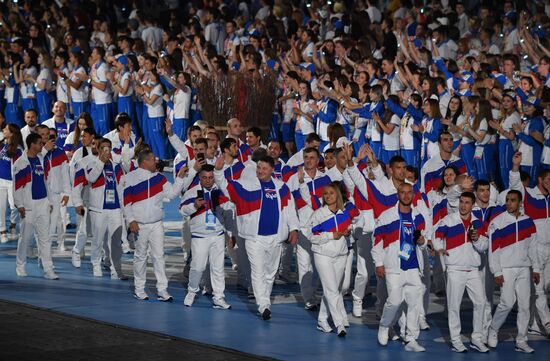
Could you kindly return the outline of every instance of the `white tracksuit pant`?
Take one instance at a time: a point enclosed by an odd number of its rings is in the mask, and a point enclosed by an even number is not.
[[[118,275],[122,274],[121,264],[122,248],[121,238],[122,232],[121,209],[105,209],[101,211],[89,210],[91,219],[93,236],[92,240],[91,255],[91,261],[92,265],[96,266],[101,264],[102,249],[105,249],[106,264],[109,264],[112,275],[115,271]]]
[[[461,341],[460,305],[461,305],[465,288],[468,293],[468,295],[473,304],[473,329],[471,339],[482,340],[483,334],[483,319],[486,299],[480,272],[477,270],[467,271],[453,270],[447,269],[447,277],[446,288],[448,312],[448,320],[451,342],[456,342]]]
[[[342,283],[341,290],[342,294],[347,294],[351,286],[352,275],[353,261],[355,253],[354,249],[350,249],[346,257],[346,261],[343,280]]]
[[[319,278],[318,273],[314,265],[313,257],[313,253],[311,250],[311,242],[300,232],[298,237],[298,241],[296,254],[299,282],[303,298],[305,303],[309,302],[316,303],[315,294],[319,284]]]
[[[88,231],[92,229],[91,222],[91,218],[89,214],[90,213],[87,207],[83,207],[85,211],[84,216],[77,214],[77,228],[75,236],[75,244],[73,248],[73,252],[79,254],[83,251],[87,242],[88,236]]]
[[[237,255],[237,251],[235,247],[236,245],[236,241],[234,246],[232,248],[230,244],[232,242],[231,241],[230,237],[226,234],[224,238],[226,249],[227,254],[231,261],[232,265],[238,265]]]
[[[334,257],[314,253],[314,261],[323,289],[323,296],[318,317],[319,322],[327,321],[329,312],[335,327],[347,325],[347,313],[344,306],[342,291],[342,286],[347,259],[346,255]]]
[[[235,249],[238,267],[237,272],[238,280],[238,284],[245,288],[249,290],[252,288],[251,273],[251,266],[247,250],[247,242],[240,236],[236,235],[236,249]]]
[[[445,290],[445,271],[444,260],[439,256],[435,256],[434,259],[433,274],[433,278],[431,286],[433,289],[434,293],[440,292]]]
[[[486,252],[481,255],[481,278],[485,293],[485,304],[484,311],[483,324],[482,329],[483,339],[486,339],[488,335],[488,330],[490,326],[492,321],[493,303],[494,291],[495,287],[494,278],[493,274],[491,273],[488,261],[488,253]]]
[[[25,209],[25,216],[22,220],[21,229],[21,237],[19,238],[17,250],[17,258],[16,262],[17,266],[25,266],[27,255],[27,247],[29,242],[36,233],[37,237],[38,255],[42,263],[43,268],[45,272],[53,270],[53,264],[51,254],[51,241],[48,234],[50,218],[50,205],[48,199],[46,198],[39,200],[32,200],[32,205],[31,209]]]
[[[281,254],[281,258],[279,270],[279,274],[285,278],[290,279],[292,262],[292,258],[294,251],[295,247],[296,246],[285,242],[281,244],[282,249]]]
[[[402,270],[398,273],[386,273],[385,277],[388,295],[384,307],[380,323],[381,326],[390,327],[394,324],[404,301],[407,305],[406,325],[407,329],[405,340],[407,342],[417,339],[419,334],[419,308],[420,306],[423,286],[420,277],[419,269],[411,269],[404,271]]]
[[[50,220],[49,235],[50,239],[53,245],[53,238],[57,239],[58,245],[64,243],[65,237],[65,224],[64,213],[67,213],[62,211],[61,201],[63,197],[62,194],[51,194],[52,204],[52,208]]]
[[[547,300],[547,295],[550,291],[550,244],[539,242],[537,248],[537,252],[539,256],[539,260],[541,265],[540,277],[540,281],[538,285],[533,283],[532,289],[535,293],[532,295],[531,314],[533,327],[535,323],[540,322],[540,326],[544,327],[550,324],[550,312]]]
[[[357,271],[354,282],[354,288],[352,295],[354,300],[361,300],[364,298],[370,275],[374,274],[374,264],[371,253],[372,245],[372,241],[371,239],[372,233],[365,233],[361,232],[357,232],[356,245],[356,251],[357,261],[356,263]]]
[[[181,247],[184,253],[184,263],[186,263],[188,259],[190,250],[191,250],[190,242],[191,238],[191,233],[189,223],[189,218],[185,217],[183,221],[182,228],[182,240]]]
[[[255,239],[246,239],[246,249],[251,268],[251,279],[253,292],[258,306],[258,310],[261,314],[267,308],[271,306],[270,298],[273,285],[277,272],[279,264],[281,251],[281,245],[278,239],[278,234],[271,236],[257,236]]]
[[[428,251],[426,247],[424,249],[417,251],[419,263],[419,265],[421,272],[421,279],[424,286],[423,293],[423,297],[420,310],[420,316],[425,318],[428,312],[429,299],[430,295],[431,285],[431,272],[430,261]]]
[[[516,342],[520,342],[527,341],[527,333],[529,318],[530,295],[531,281],[531,271],[529,267],[519,267],[515,268],[502,268],[504,283],[501,289],[501,294],[499,303],[494,313],[491,328],[498,331],[505,321],[509,313],[512,309],[517,299],[518,306],[517,323],[518,333],[516,338]]]
[[[144,290],[146,281],[147,259],[148,250],[152,260],[154,273],[157,281],[156,286],[158,292],[163,291],[167,289],[168,283],[165,271],[164,244],[164,230],[162,220],[154,223],[146,224],[139,223],[139,232],[136,238],[134,256],[134,283],[136,291],[140,291]]]
[[[191,260],[189,277],[188,290],[194,293],[198,293],[200,289],[200,282],[207,265],[209,263],[210,275],[209,280],[211,284],[214,298],[219,299],[224,297],[225,283],[224,265],[225,235],[222,235],[203,238],[191,238],[191,244],[192,260]]]
[[[6,225],[6,219],[5,215],[7,210],[6,208],[9,204],[10,210],[10,224],[14,225],[17,222],[18,212],[14,205],[13,192],[13,187],[10,182],[4,186],[4,183],[8,183],[8,181],[2,181],[2,185],[0,185],[0,215],[2,215],[0,218],[0,232],[3,232],[7,230]]]

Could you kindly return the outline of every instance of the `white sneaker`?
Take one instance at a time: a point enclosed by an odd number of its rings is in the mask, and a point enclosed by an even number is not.
[[[18,233],[17,235],[16,227],[10,227],[8,239],[9,237],[9,240],[17,240],[19,237]]]
[[[388,342],[389,334],[389,328],[381,325],[379,326],[378,335],[378,341],[382,346],[386,346]]]
[[[362,316],[362,300],[358,299],[353,299],[353,303],[352,314],[354,317],[361,318]]]
[[[528,335],[543,336],[544,336],[543,332],[539,329],[536,329],[531,327],[529,328],[528,329]]]
[[[516,342],[515,347],[515,351],[520,352],[526,353],[530,354],[535,352],[535,350],[528,345],[527,342],[523,341],[524,342]]]
[[[238,264],[233,264],[232,266],[232,270],[235,271],[239,270],[238,269]]]
[[[67,251],[66,250],[65,246],[64,241],[60,241],[62,242],[58,242],[58,250],[63,252]]]
[[[0,243],[2,243],[3,244],[8,242],[9,241],[7,233],[1,233],[0,236]]]
[[[388,339],[394,341],[396,341],[400,339],[400,336],[396,334],[393,328],[389,328],[388,333]]]
[[[51,280],[55,280],[59,279],[59,277],[53,270],[49,270],[44,272],[44,278]]]
[[[38,258],[38,252],[36,248],[32,247],[28,247],[27,252],[27,258],[31,259],[35,259]]]
[[[22,266],[16,266],[16,275],[19,277],[26,277],[28,276],[24,265]]]
[[[467,349],[462,342],[463,341],[457,340],[459,341],[452,341],[451,344],[453,353],[454,352],[460,353],[464,353],[467,352]]]
[[[224,298],[214,298],[213,301],[213,308],[217,309],[221,309],[226,310],[231,308],[231,305],[230,305],[226,302]]]
[[[122,251],[124,254],[128,254],[132,252],[132,250],[129,245],[128,243],[123,243],[122,246]]]
[[[317,325],[317,329],[323,332],[327,333],[331,333],[332,331],[332,329],[329,324],[326,320],[321,320],[323,321],[318,321]]]
[[[101,266],[102,265],[93,265],[93,276],[96,277],[101,277],[103,276],[103,272]]]
[[[304,308],[305,310],[312,311],[317,309],[317,304],[313,302],[306,302]]]
[[[430,329],[430,325],[427,322],[425,318],[426,317],[420,317],[419,320],[419,326],[420,330],[425,331]]]
[[[190,307],[193,305],[196,295],[196,293],[189,291],[186,296],[184,300],[184,305],[188,307]]]
[[[413,340],[406,343],[405,347],[405,351],[414,352],[425,352],[426,350],[425,348],[418,344],[416,340]]]
[[[485,353],[489,351],[489,348],[485,345],[481,339],[478,339],[472,338],[470,342],[470,348],[475,350],[481,353]]]
[[[337,333],[338,337],[345,337],[347,333],[347,332],[344,326],[342,325],[341,325],[337,327]]]
[[[71,260],[73,267],[78,268],[82,267],[81,266],[81,261],[80,254],[73,252],[72,253]]]
[[[133,295],[136,299],[144,301],[147,300],[149,300],[149,298],[147,294],[144,290],[135,290]]]
[[[498,335],[497,331],[496,331],[490,327],[488,333],[487,343],[489,347],[494,348],[496,348],[498,343]]]
[[[212,294],[212,289],[208,286],[204,286],[202,290],[202,295],[208,295]]]
[[[118,280],[125,281],[129,279],[128,276],[127,276],[122,273],[119,274],[119,273],[115,271],[111,271],[110,278],[113,280]]]
[[[174,299],[173,298],[166,290],[162,290],[157,293],[157,300],[164,302],[170,302]]]

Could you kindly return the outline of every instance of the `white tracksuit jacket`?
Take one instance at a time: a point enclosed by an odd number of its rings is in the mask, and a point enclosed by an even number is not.
[[[532,219],[525,214],[521,214],[518,218],[506,211],[493,219],[489,227],[489,237],[491,246],[489,249],[489,264],[491,271],[495,277],[502,276],[502,268],[532,267],[534,272],[540,272],[540,266],[537,253],[537,245],[536,228]]]
[[[145,224],[155,223],[161,221],[163,217],[163,200],[166,198],[171,199],[179,195],[182,189],[186,185],[184,179],[176,177],[174,184],[169,183],[164,175],[158,172],[151,172],[142,168],[138,168],[122,177],[121,182],[123,201],[123,212],[125,220],[128,224],[134,221]]]
[[[44,167],[46,179],[46,185],[47,185],[49,194],[60,194],[63,196],[70,196],[71,185],[68,159],[64,151],[56,147],[50,152],[48,152],[44,158]]]
[[[94,155],[90,152],[88,155],[74,162],[71,161],[73,169],[73,173],[72,182],[73,186],[71,192],[72,202],[75,207],[87,205],[89,204],[90,189],[90,185],[86,178],[86,168],[88,163],[98,157]],[[73,156],[73,158],[81,148],[79,148]]]
[[[342,232],[350,228],[353,235],[353,228],[360,225],[355,222],[362,220],[359,216],[359,210],[349,201],[343,210],[339,210],[334,214],[326,205],[314,211],[304,227],[301,228],[302,232],[312,244],[311,248],[312,252],[330,257],[343,256],[348,255],[348,245],[344,236],[334,240],[333,233],[338,231]]]
[[[85,168],[85,176],[87,181],[90,185],[89,192],[89,201],[88,205],[91,210],[100,212],[104,209],[106,176],[108,176],[104,170],[105,162],[104,164],[96,155],[87,164]],[[122,165],[118,164],[113,164],[113,176],[117,186],[117,191],[119,198],[119,202],[122,206],[122,190],[120,186],[120,180],[123,175]]]
[[[373,247],[371,253],[376,267],[384,266],[386,273],[401,273],[401,264],[399,255],[400,249],[400,228],[399,205],[398,204],[383,212],[377,220],[375,225]],[[412,216],[415,230],[420,230],[424,236],[426,222],[423,217],[417,209],[412,207]],[[416,247],[422,249],[426,247],[426,242],[421,246]]]
[[[113,161],[116,163],[128,164],[130,159],[134,158],[134,147],[136,143],[136,139],[135,134],[131,133],[130,140],[130,144],[126,144],[122,142],[116,129],[104,135],[104,138],[110,139],[112,147]]]
[[[229,200],[215,184],[210,190],[205,189],[199,184],[187,190],[182,199],[180,206],[180,213],[185,217],[189,217],[189,225],[191,232],[193,238],[205,238],[223,234],[225,230],[230,228],[232,223],[233,214]],[[197,190],[203,190],[205,194],[205,199],[208,198],[216,216],[216,220],[214,229],[207,229],[207,225],[205,217],[206,208],[204,206],[197,210],[194,205],[197,195]]]
[[[387,210],[397,204],[397,190],[392,180],[384,175],[380,165],[372,170],[376,179],[374,182],[366,178],[356,165],[352,167],[348,167],[344,173],[344,180],[353,182],[363,198],[371,205],[375,219]],[[431,213],[426,203],[425,198],[421,191],[415,188],[415,196],[413,200],[413,208],[422,215],[425,221],[425,229],[423,233],[426,239],[432,239],[433,233],[432,220]]]
[[[258,236],[261,207],[261,185],[259,179],[255,177],[250,179],[243,179],[232,181],[227,181],[223,171],[217,169],[214,173],[217,186],[224,191],[224,194],[235,204],[236,208],[237,227],[239,236],[245,239],[253,239]],[[278,196],[279,214],[278,237],[281,242],[285,241],[288,237],[289,231],[299,230],[299,223],[291,193],[286,184],[279,180],[272,177]]]
[[[510,171],[509,175],[510,183],[510,189],[514,189],[520,191],[523,195],[523,205],[525,214],[531,218],[535,224],[537,230],[539,246],[543,244],[550,248],[550,197],[544,195],[538,187],[529,188],[522,185],[519,172]]]
[[[26,152],[24,152],[14,164],[13,169],[14,179],[13,183],[14,189],[14,204],[17,209],[23,207],[27,210],[32,210],[33,201],[32,196],[32,169]],[[44,162],[42,154],[37,155],[43,167]],[[46,186],[47,197],[49,198],[48,186]]]
[[[325,186],[331,183],[331,178],[324,173],[317,170],[315,176],[312,178],[304,171],[304,185],[308,187],[309,191],[309,194],[307,198],[302,196],[300,190],[300,185],[297,172],[288,179],[287,184],[292,194],[300,223],[301,226],[305,226],[310,218],[314,211],[320,208],[322,204],[322,194]]]
[[[444,217],[439,223],[435,232],[434,246],[435,250],[446,250],[448,254],[445,257],[446,268],[451,270],[470,271],[477,270],[481,265],[481,259],[480,254],[487,250],[488,244],[487,238],[484,234],[483,223],[472,214],[470,221],[480,235],[476,242],[469,241],[468,231],[465,227],[459,213],[455,212]]]

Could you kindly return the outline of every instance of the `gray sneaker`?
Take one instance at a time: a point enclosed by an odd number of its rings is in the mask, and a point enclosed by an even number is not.
[[[457,340],[459,341],[452,341],[451,344],[453,353],[454,352],[460,353],[464,353],[467,352],[467,349],[462,342],[463,341]]]
[[[71,260],[72,266],[76,268],[80,268],[81,266],[81,261],[80,254],[75,252],[72,252]]]
[[[51,280],[58,280],[59,278],[59,277],[53,270],[49,270],[44,272],[44,278]]]
[[[213,301],[213,308],[217,309],[221,309],[226,310],[231,308],[231,305],[230,305],[226,302],[224,298],[214,298]]]
[[[190,307],[193,305],[196,295],[196,293],[189,291],[186,296],[184,300],[184,305],[188,307]]]
[[[166,290],[162,290],[157,293],[157,300],[164,302],[170,302],[174,299],[173,298]]]
[[[487,343],[489,347],[494,348],[496,348],[498,343],[498,335],[497,331],[496,331],[490,327],[488,333]]]
[[[535,350],[528,345],[527,342],[523,341],[524,342],[516,342],[515,347],[515,351],[519,352],[526,353],[530,354],[535,352]]]
[[[477,351],[481,353],[485,353],[489,351],[489,348],[483,343],[481,339],[478,339],[472,338],[470,342],[470,348]]]
[[[405,347],[405,351],[412,352],[425,352],[426,350],[423,346],[419,345],[416,340],[413,340],[406,343]]]
[[[147,294],[144,290],[135,290],[133,296],[137,299],[142,301],[149,300],[149,296]]]

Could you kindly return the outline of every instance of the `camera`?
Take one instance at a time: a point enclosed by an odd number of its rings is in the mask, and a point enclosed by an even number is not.
[[[472,239],[472,235],[475,230],[476,230],[473,224],[469,224],[471,225],[469,226],[467,231],[468,235],[468,237],[471,241]]]
[[[164,170],[165,164],[163,160],[157,160],[155,166],[156,166],[156,170],[159,172],[163,172]]]
[[[421,235],[421,231],[419,230],[414,230],[413,235],[413,242],[416,244],[419,239],[420,239]]]

